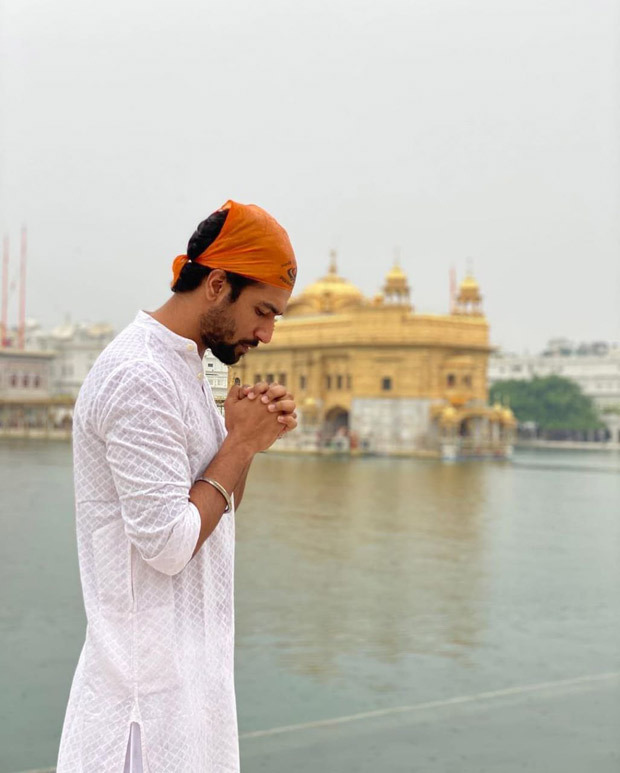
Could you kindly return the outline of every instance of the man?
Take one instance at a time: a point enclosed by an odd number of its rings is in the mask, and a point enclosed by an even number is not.
[[[188,243],[188,253],[174,259],[172,297],[156,312],[141,312],[102,353],[87,376],[76,402],[74,421],[74,468],[79,565],[88,624],[86,638],[72,683],[59,750],[57,773],[123,773],[191,773],[226,773],[240,770],[233,672],[234,619],[233,612],[234,513],[242,498],[247,473],[255,454],[268,448],[281,434],[296,427],[295,401],[280,384],[232,387],[225,402],[225,422],[217,410],[203,371],[202,357],[207,347],[227,365],[235,362],[251,347],[270,342],[276,317],[284,312],[295,280],[296,262],[286,231],[261,208],[230,201],[200,225]]]

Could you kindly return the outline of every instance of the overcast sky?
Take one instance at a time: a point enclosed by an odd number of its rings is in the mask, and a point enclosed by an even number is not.
[[[65,320],[109,321],[120,330],[140,308],[152,310],[168,298],[172,258],[184,249],[197,223],[229,198],[266,207],[287,229],[299,259],[298,290],[326,273],[329,249],[337,248],[340,272],[370,296],[378,291],[398,247],[417,311],[446,312],[451,264],[462,277],[470,256],[483,292],[493,343],[511,350],[540,350],[550,336],[566,336],[578,340],[620,340],[620,0],[325,0],[147,1],[1,0],[1,148],[0,233],[10,233],[15,277],[20,225],[27,222],[29,237],[27,315],[49,326]],[[11,323],[17,320],[17,292],[11,301]]]

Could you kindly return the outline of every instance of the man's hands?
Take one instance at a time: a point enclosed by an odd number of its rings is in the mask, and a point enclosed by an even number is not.
[[[296,404],[293,395],[287,391],[286,387],[277,383],[269,384],[265,382],[260,382],[252,386],[245,386],[241,387],[242,393],[250,400],[259,400],[262,404],[266,405],[268,411],[276,414],[279,422],[284,425],[281,431],[280,436],[295,429],[297,425],[297,421]]]
[[[271,446],[276,439],[293,430],[297,425],[294,397],[281,384],[261,382],[252,386],[232,386],[224,405],[226,426],[230,436],[235,436],[239,441],[249,445],[254,452],[265,450]]]
[[[234,493],[236,509],[243,495],[247,472],[256,453],[267,449],[283,434],[297,427],[294,397],[280,384],[267,384],[263,382],[252,386],[232,386],[225,402],[225,420],[228,434],[218,452],[203,472],[202,477],[210,477],[219,482],[230,493]],[[217,526],[222,516],[224,501],[220,494],[211,486],[196,481],[190,490],[190,501],[200,510],[201,528],[193,555],[197,553],[204,542]]]

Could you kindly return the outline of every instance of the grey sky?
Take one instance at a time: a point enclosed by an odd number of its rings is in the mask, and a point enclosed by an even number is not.
[[[120,329],[142,308],[153,309],[167,298],[173,257],[184,250],[195,225],[228,198],[261,204],[288,229],[299,260],[298,290],[326,272],[330,247],[338,250],[340,271],[370,295],[377,291],[398,247],[418,311],[445,312],[448,306],[448,274],[453,263],[462,276],[470,255],[483,291],[494,343],[513,349],[539,350],[550,336],[565,335],[580,340],[620,340],[620,8],[619,0],[351,0],[198,2],[45,0],[1,0],[2,101],[0,233],[10,232],[15,275],[21,222],[29,225],[28,315],[52,326],[70,312],[73,319],[108,320]],[[14,294],[10,321],[17,321],[17,303]]]

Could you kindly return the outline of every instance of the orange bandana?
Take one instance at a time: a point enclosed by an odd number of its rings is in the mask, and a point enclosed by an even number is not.
[[[228,214],[219,235],[193,262],[212,268],[217,268],[236,273],[263,283],[289,290],[293,288],[297,272],[296,259],[287,233],[271,215],[257,205],[246,205],[228,200],[219,211],[228,210]],[[189,260],[188,255],[178,255],[173,262],[173,281],[171,287],[175,284],[183,267]]]

